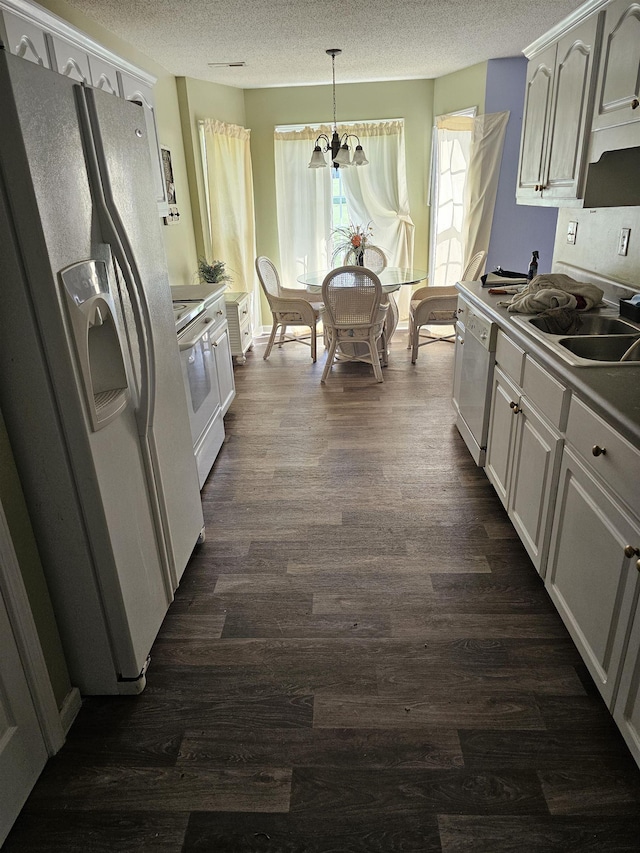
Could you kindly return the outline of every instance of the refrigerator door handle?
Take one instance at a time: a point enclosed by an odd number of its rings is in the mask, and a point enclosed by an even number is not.
[[[112,197],[106,164],[100,141],[100,132],[93,91],[85,86],[75,86],[79,110],[79,117],[94,200],[98,212],[105,241],[111,245],[121,270],[133,309],[136,330],[140,344],[141,366],[140,401],[136,413],[139,434],[147,439],[153,426],[155,403],[155,359],[153,341],[153,330],[145,291],[129,240]]]

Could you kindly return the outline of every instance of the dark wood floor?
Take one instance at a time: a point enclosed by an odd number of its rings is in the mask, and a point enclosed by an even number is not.
[[[104,851],[159,853],[551,853],[640,851],[640,775],[483,471],[476,468],[454,426],[450,398],[453,346],[442,341],[422,349],[414,367],[399,334],[382,385],[375,384],[370,367],[352,364],[335,367],[325,386],[319,385],[324,356],[312,367],[308,349],[293,343],[263,361],[261,345],[236,372],[238,395],[226,419],[228,439],[203,492],[208,539],[193,557],[154,648],[146,691],[137,698],[87,698],[62,751],[49,763],[5,845],[6,853],[92,853]]]

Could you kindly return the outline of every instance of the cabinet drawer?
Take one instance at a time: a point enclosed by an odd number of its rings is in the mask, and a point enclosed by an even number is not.
[[[223,294],[211,303],[210,309],[211,315],[214,319],[214,325],[211,330],[212,334],[226,319],[225,299]]]
[[[518,346],[500,329],[497,336],[496,355],[496,362],[502,369],[518,386],[522,387],[522,378],[525,355],[524,351]]]
[[[577,398],[573,397],[570,404],[566,434],[567,440],[586,462],[590,470],[600,476],[611,489],[616,494],[637,514],[640,503],[640,452],[602,419]],[[596,447],[605,451],[597,455],[593,454]]]
[[[565,427],[568,412],[570,393],[561,383],[549,375],[540,365],[527,355],[524,366],[524,375],[522,385],[524,393],[549,420],[555,426],[561,430]]]

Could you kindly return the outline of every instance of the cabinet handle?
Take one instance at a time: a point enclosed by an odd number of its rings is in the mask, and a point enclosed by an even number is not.
[[[601,447],[598,445],[594,445],[592,449],[592,453],[594,457],[597,457],[601,455],[605,455],[606,453],[606,449],[605,447]]]
[[[223,311],[221,310],[217,310],[216,313],[217,316],[223,316]]]
[[[636,109],[640,106],[640,101],[636,98],[634,98],[631,102],[631,108],[635,110]]]
[[[631,558],[635,556],[640,557],[640,549],[636,548],[631,545],[627,545],[624,549],[624,553],[627,558]]]
[[[512,401],[509,404],[510,408],[512,409],[512,413],[515,415],[519,414],[522,410],[521,409],[516,402]]]
[[[463,313],[464,313],[464,308],[460,308],[456,310],[458,314],[459,315]]]

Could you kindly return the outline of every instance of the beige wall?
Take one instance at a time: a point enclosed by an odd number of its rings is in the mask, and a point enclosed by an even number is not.
[[[630,284],[640,288],[640,207],[620,207],[616,208],[581,209],[571,208],[559,209],[554,252],[554,261],[562,261],[609,276]],[[620,231],[624,227],[631,228],[628,256],[621,256],[617,254]],[[568,223],[573,220],[578,222],[576,243],[572,245],[566,242]]]
[[[478,64],[435,80],[433,109],[436,116],[454,112],[476,106],[478,114],[483,114],[485,110],[485,98],[487,62]]]

